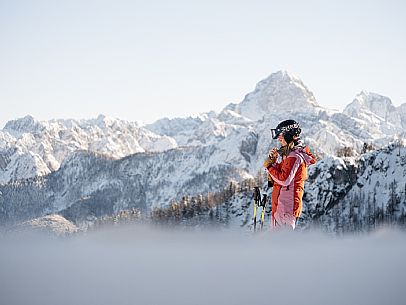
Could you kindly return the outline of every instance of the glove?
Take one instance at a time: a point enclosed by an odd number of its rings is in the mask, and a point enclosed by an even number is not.
[[[278,155],[277,150],[276,148],[273,148],[270,152],[266,160],[264,161],[263,165],[266,169],[267,168],[274,163],[275,163]]]
[[[276,159],[277,158],[272,158],[268,156],[265,160],[263,164],[263,165],[265,168],[269,168],[271,165],[275,163]]]

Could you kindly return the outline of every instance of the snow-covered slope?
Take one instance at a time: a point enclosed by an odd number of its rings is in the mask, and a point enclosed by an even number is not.
[[[67,158],[58,171],[46,176],[33,179],[16,181],[0,187],[0,223],[13,223],[49,214],[60,213],[70,220],[79,222],[98,217],[112,214],[124,209],[136,208],[144,212],[155,206],[169,205],[172,199],[178,200],[184,195],[195,195],[218,191],[223,188],[231,181],[240,181],[249,177],[247,173],[248,161],[237,157],[243,150],[249,158],[249,152],[232,142],[232,137],[223,143],[227,150],[214,146],[204,146],[170,150],[162,153],[139,153],[117,160],[105,156],[87,152],[78,152]],[[256,136],[248,133],[244,139],[248,142]]]
[[[381,149],[369,152],[357,158],[342,158],[328,157],[321,161],[319,165],[311,170],[305,198],[305,219],[317,220],[318,223],[335,231],[341,230],[350,231],[359,228],[365,229],[383,222],[406,222],[406,141],[401,140]]]
[[[164,119],[159,120],[152,124],[147,125],[144,127],[158,134],[173,137],[179,146],[189,146],[212,145],[220,142],[225,138],[229,136],[233,129],[244,127],[249,129],[255,125],[254,122],[247,118],[242,116],[235,112],[227,109],[224,109],[221,113],[217,114],[215,112],[211,112],[197,115],[186,118]]]
[[[309,168],[309,178],[305,184],[305,191],[303,199],[303,213],[298,226],[304,228],[314,226],[318,226],[327,231],[336,232],[352,232],[356,230],[368,231],[388,223],[406,224],[406,141],[402,140],[391,144],[381,149],[369,152],[357,157],[340,158],[331,156],[325,158]],[[252,191],[243,193],[237,193],[223,208],[223,215],[226,208],[231,211],[229,225],[252,227]],[[272,191],[264,184],[261,191],[270,195]],[[266,226],[268,228],[270,220],[266,218]]]

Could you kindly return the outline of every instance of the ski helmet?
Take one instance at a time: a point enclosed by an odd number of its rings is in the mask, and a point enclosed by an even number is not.
[[[294,120],[287,120],[280,122],[275,129],[271,129],[271,131],[273,139],[277,139],[280,134],[282,134],[287,142],[289,143],[289,142],[293,141],[293,137],[296,136],[300,135],[301,131],[301,129],[299,123]]]

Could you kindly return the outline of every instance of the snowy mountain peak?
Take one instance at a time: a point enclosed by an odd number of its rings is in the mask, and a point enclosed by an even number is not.
[[[108,116],[101,114],[99,114],[97,118],[92,119],[82,120],[78,122],[80,127],[85,128],[92,128],[96,127],[96,126],[102,130],[120,129],[124,126],[130,126],[138,127],[138,123],[133,122],[129,122],[116,118]]]
[[[303,89],[308,91],[308,88],[305,86],[300,78],[289,72],[284,70],[281,70],[274,73],[273,73],[266,78],[262,80],[257,84],[256,89],[261,89],[268,86],[274,86],[275,84],[288,83],[294,84],[296,86],[303,87]]]
[[[396,109],[391,100],[387,97],[374,93],[366,91],[361,91],[354,99],[352,103],[351,103],[345,108],[344,113],[351,116],[357,117],[360,112],[368,111],[376,115],[385,120],[387,120],[389,114],[394,112]]]
[[[397,134],[406,127],[406,112],[401,106],[397,107],[394,106],[390,98],[378,94],[365,91],[361,91],[348,106],[347,105],[343,112],[347,116],[352,118],[362,125],[361,129],[375,135],[375,138],[379,137],[383,138],[388,136]]]
[[[105,128],[109,128],[111,127],[120,120],[116,119],[112,117],[106,116],[102,114],[100,114],[94,121],[95,125],[96,125],[103,129]]]
[[[319,107],[313,94],[299,78],[286,71],[278,71],[258,83],[254,91],[246,95],[243,101],[239,104],[232,107],[230,105],[230,109],[252,120],[260,120],[265,115],[282,111],[296,111],[315,112],[316,108]]]
[[[34,134],[40,132],[44,129],[44,126],[39,122],[34,119],[31,115],[30,115],[25,116],[25,117],[14,120],[7,122],[4,128],[4,130],[13,133],[17,132],[18,133],[32,133]]]

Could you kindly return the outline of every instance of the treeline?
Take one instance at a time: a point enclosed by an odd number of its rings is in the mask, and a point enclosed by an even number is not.
[[[154,208],[151,213],[151,219],[153,223],[169,225],[183,225],[200,226],[217,224],[227,226],[232,216],[236,211],[231,209],[231,200],[239,194],[247,198],[247,202],[250,202],[250,196],[252,196],[253,188],[263,184],[264,180],[264,174],[258,173],[254,179],[247,179],[239,183],[234,182],[230,182],[228,186],[219,192],[214,193],[210,192],[204,195],[192,196],[185,196],[179,201],[173,201],[167,206]],[[248,205],[244,208],[248,208],[249,204]]]
[[[113,215],[109,215],[97,218],[92,224],[91,227],[93,229],[97,229],[108,226],[112,226],[119,225],[128,224],[140,221],[142,220],[142,215],[140,210],[135,208],[128,210],[123,210]]]
[[[246,179],[239,183],[235,182],[230,182],[227,187],[220,191],[216,192],[210,192],[194,196],[184,196],[178,201],[174,200],[169,204],[165,206],[153,208],[149,214],[143,214],[139,209],[124,210],[112,215],[107,215],[96,219],[88,226],[88,230],[96,230],[104,227],[122,225],[136,223],[149,223],[163,225],[170,225],[179,226],[177,225],[192,226],[219,225],[226,226],[235,212],[231,208],[231,199],[239,195],[247,199],[247,203],[245,209],[249,208],[254,187],[263,184],[267,176],[258,172],[255,178]]]
[[[406,229],[406,182],[399,192],[398,183],[395,179],[390,182],[377,181],[373,190],[367,193],[361,191],[352,194],[352,196],[346,200],[335,205],[332,209],[327,211],[320,205],[316,205],[316,210],[310,211],[311,217],[309,214],[305,221],[309,224],[314,224],[324,229],[339,234],[346,233],[369,232],[384,226],[397,226],[395,227]],[[385,183],[384,188],[388,194],[387,200],[383,200],[382,194],[377,194],[377,190],[382,183]]]
[[[348,213],[344,213],[349,217],[339,217],[341,212],[339,207],[333,210],[332,217],[336,225],[336,230],[338,233],[343,232],[371,231],[386,225],[406,228],[406,183],[404,187],[404,191],[398,192],[397,184],[396,180],[393,180],[384,188],[388,190],[389,196],[389,200],[386,202],[377,202],[377,195],[375,191],[367,195],[363,193],[355,194],[349,204],[349,208]],[[379,181],[376,182],[379,186]]]
[[[336,153],[337,157],[353,157],[357,155],[357,152],[355,148],[347,146],[337,149]],[[361,154],[363,154],[376,149],[371,143],[365,143],[364,141],[363,146],[359,152]]]
[[[254,179],[246,179],[239,183],[235,182],[230,182],[227,187],[220,191],[216,192],[210,192],[194,196],[184,196],[178,201],[174,200],[167,205],[153,208],[151,212],[145,213],[138,209],[123,210],[111,215],[107,215],[85,222],[80,223],[81,227],[87,230],[97,230],[101,228],[115,226],[138,223],[149,223],[163,225],[177,225],[196,226],[213,225],[217,224],[222,225],[226,225],[231,218],[233,212],[231,209],[231,199],[240,194],[248,199],[252,195],[254,186],[262,185],[264,176],[259,173]],[[248,200],[247,207],[249,206],[250,200]]]

